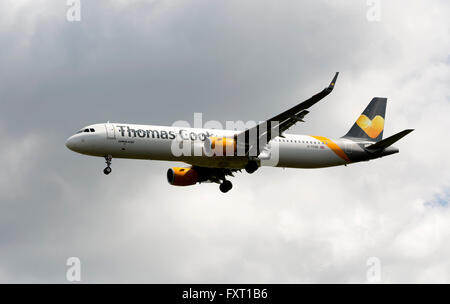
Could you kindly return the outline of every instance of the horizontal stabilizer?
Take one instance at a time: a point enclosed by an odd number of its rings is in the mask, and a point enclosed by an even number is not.
[[[389,137],[382,140],[365,148],[367,151],[372,152],[380,151],[390,146],[408,134],[414,130],[415,129],[407,129]]]

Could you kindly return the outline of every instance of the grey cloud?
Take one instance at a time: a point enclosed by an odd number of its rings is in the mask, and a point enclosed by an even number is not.
[[[326,1],[298,2],[242,1],[83,1],[82,21],[76,24],[65,21],[66,5],[47,0],[44,7],[31,1],[18,8],[0,3],[0,102],[1,152],[0,193],[0,281],[5,282],[65,282],[66,259],[70,256],[81,257],[83,282],[365,282],[367,257],[374,256],[381,258],[384,282],[449,281],[447,206],[431,207],[425,204],[438,195],[448,198],[450,164],[445,156],[449,87],[447,1],[425,4],[417,0],[404,7],[402,2],[383,1],[382,22],[367,22],[365,1],[334,3]],[[165,180],[165,171],[170,163],[113,159],[113,174],[107,178],[102,174],[103,160],[74,154],[66,149],[63,141],[82,125],[108,120],[167,125],[178,119],[192,121],[194,112],[203,112],[205,120],[260,120],[268,117],[323,88],[336,70],[342,72],[335,91],[309,114],[307,122],[293,129],[297,132],[340,136],[348,129],[373,95],[389,96],[386,130],[389,135],[404,128],[417,128],[400,146],[401,154],[373,162],[320,170],[287,170],[264,168],[253,175],[237,175],[232,193],[222,196],[215,185],[200,185],[189,188],[170,187]]]

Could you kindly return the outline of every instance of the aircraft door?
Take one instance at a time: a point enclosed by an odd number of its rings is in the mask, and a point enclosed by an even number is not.
[[[107,139],[115,139],[115,130],[114,125],[108,122],[108,123],[105,124],[106,131],[107,137]]]
[[[354,143],[349,142],[345,141],[344,144],[344,152],[347,154],[351,154],[353,150],[353,147]]]

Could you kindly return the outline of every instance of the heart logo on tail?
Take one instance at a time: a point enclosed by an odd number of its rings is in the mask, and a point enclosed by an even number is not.
[[[365,115],[363,114],[357,119],[356,124],[371,138],[376,138],[383,131],[384,125],[384,120],[381,116],[377,115],[371,120]]]

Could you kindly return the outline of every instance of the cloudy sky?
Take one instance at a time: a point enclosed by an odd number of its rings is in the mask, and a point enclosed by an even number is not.
[[[44,0],[4,0],[0,1],[0,141],[0,283],[66,282],[66,258],[77,257],[81,260],[82,282],[231,283],[367,282],[370,261],[377,260],[381,267],[381,282],[450,282],[450,168],[448,135],[450,106],[449,1],[380,1],[379,21],[373,21],[367,1],[171,0],[81,0],[81,22],[68,22],[66,1]],[[164,175],[172,163],[131,160],[113,160],[113,174],[103,176],[104,160],[72,153],[64,145],[66,138],[84,125],[108,121],[168,125],[178,120],[193,121],[193,112],[202,112],[204,120],[261,120],[272,116],[326,87],[336,70],[341,72],[335,91],[312,109],[305,122],[290,132],[337,137],[344,135],[373,96],[388,96],[385,137],[410,127],[416,130],[397,144],[401,153],[378,160],[335,168],[307,170],[263,168],[252,175],[242,174],[233,179],[234,189],[224,196],[213,183],[181,188],[169,186]]]

